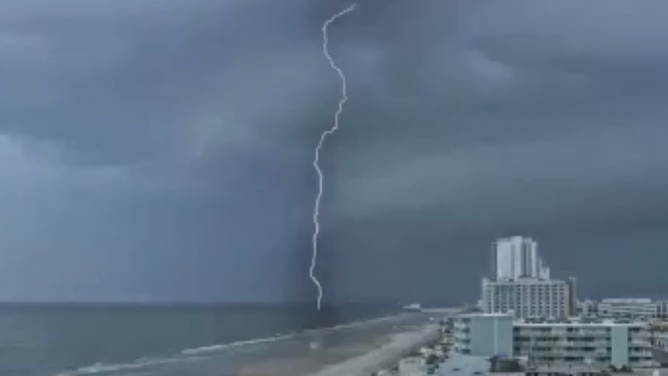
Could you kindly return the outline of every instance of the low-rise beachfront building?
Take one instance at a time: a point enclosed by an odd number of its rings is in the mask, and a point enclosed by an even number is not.
[[[648,298],[618,298],[614,299],[603,299],[596,305],[599,316],[653,319],[658,318],[668,318],[668,301],[664,300],[660,300],[654,301]]]
[[[545,365],[556,366],[563,365],[572,366],[581,365],[601,368],[613,366],[619,368],[624,366],[634,368],[645,368],[657,366],[650,349],[652,335],[648,324],[641,322],[616,322],[612,320],[582,321],[513,320],[511,315],[478,314],[457,317],[454,322],[453,339],[453,352],[482,356],[503,356],[528,359],[528,364],[536,366]]]
[[[598,305],[596,301],[589,299],[581,301],[576,302],[576,315],[583,317],[598,317]]]
[[[516,355],[528,357],[530,364],[561,364],[588,365],[596,367],[613,367],[647,368],[656,366],[650,349],[651,345],[651,335],[647,323],[635,322],[620,323],[609,320],[594,322],[517,322],[514,326],[514,348]]]
[[[504,355],[509,357],[513,357],[513,316],[508,314],[491,314],[472,314],[460,315],[454,318],[453,322],[452,343],[452,350],[460,354],[489,357],[495,355]]]
[[[518,318],[542,317],[559,318],[574,316],[576,309],[576,283],[574,277],[567,281],[559,280],[546,280],[527,278],[515,280],[491,280],[487,278],[482,278],[482,307],[484,313],[503,313],[512,314]]]
[[[584,365],[586,366],[582,366],[546,367],[548,366],[535,367],[522,374],[522,376],[603,376],[607,375],[610,376],[610,372],[608,370],[604,370],[600,368]],[[615,372],[615,376],[630,376],[632,373]]]

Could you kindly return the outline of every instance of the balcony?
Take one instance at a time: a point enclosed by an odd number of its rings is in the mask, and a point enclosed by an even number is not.
[[[589,337],[608,337],[610,336],[609,332],[600,330],[580,330],[578,331],[574,331],[569,333],[568,336]]]
[[[587,357],[594,356],[605,356],[608,354],[599,354],[590,352],[574,351],[564,351],[551,349],[547,351],[532,351],[525,354],[531,357],[540,357],[563,358],[568,357],[579,358],[583,359]]]
[[[554,346],[569,347],[586,348],[588,347],[593,348],[602,347],[606,347],[610,346],[610,341],[584,341],[580,340],[572,341],[565,340],[567,341],[546,342],[546,344]]]
[[[535,337],[555,338],[564,337],[566,336],[566,332],[552,332],[548,331],[528,330],[521,330],[516,332],[515,333],[516,336]]]
[[[630,362],[631,367],[634,368],[652,368],[657,366],[657,363],[654,361],[650,361],[645,360],[641,361],[634,361]]]
[[[470,350],[470,345],[468,344],[458,343],[453,346],[456,351],[469,350]]]

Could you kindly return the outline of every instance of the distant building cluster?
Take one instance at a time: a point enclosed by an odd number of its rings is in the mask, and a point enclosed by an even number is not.
[[[452,319],[452,348],[455,353],[465,356],[519,360],[527,367],[526,374],[596,374],[591,370],[627,370],[658,367],[668,363],[668,300],[655,300],[643,298],[624,298],[578,301],[576,278],[556,279],[551,277],[549,268],[539,252],[537,242],[527,237],[515,236],[498,240],[492,243],[492,263],[490,276],[482,279],[479,306],[482,313],[463,313]],[[661,358],[656,351],[663,351],[666,359]]]
[[[668,319],[668,300],[653,300],[649,298],[611,298],[598,301],[588,299],[578,303],[578,311],[584,316],[593,316],[613,318],[619,318],[643,320],[660,319]]]
[[[378,374],[407,376],[446,375],[473,376],[493,374],[520,376],[602,376],[638,374],[657,376],[668,374],[668,300],[654,300],[646,298],[622,298],[578,301],[576,278],[572,277],[562,279],[552,278],[550,269],[538,251],[538,243],[529,237],[515,236],[496,240],[492,245],[490,275],[482,280],[478,310],[468,307],[449,313],[439,326],[443,337],[440,343],[418,356],[413,355],[400,361],[395,368],[397,372]],[[423,310],[418,304],[404,307],[410,310]]]
[[[493,243],[492,252],[492,278],[483,278],[482,285],[481,309],[486,313],[503,314],[509,314],[519,318],[541,317],[546,318],[555,318],[566,317],[574,314],[577,306],[576,281],[573,277],[565,281],[550,278],[550,270],[544,262],[538,251],[537,242],[530,238],[517,236],[500,239]]]

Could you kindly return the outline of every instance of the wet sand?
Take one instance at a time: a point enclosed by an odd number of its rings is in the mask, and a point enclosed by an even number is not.
[[[217,350],[192,352],[181,357],[153,363],[149,365],[107,373],[103,376],[292,376],[366,376],[378,367],[388,367],[413,346],[415,342],[422,341],[428,335],[421,331],[428,323],[429,316],[420,314],[410,314],[367,321],[321,330],[313,330],[246,345]],[[315,342],[322,343],[321,348],[314,349],[310,345]]]
[[[354,344],[347,344],[319,349],[310,349],[304,353],[293,356],[269,359],[240,367],[232,375],[247,376],[297,376],[308,375],[321,369],[327,366],[337,364],[348,359],[364,355],[370,350],[380,347],[389,342],[389,336],[382,335],[377,337],[371,337]]]
[[[413,328],[407,331],[399,333],[388,333],[367,338],[343,345],[310,351],[300,356],[272,359],[238,368],[233,375],[244,376],[352,376],[362,375],[367,376],[370,372],[383,368],[389,367],[403,356],[436,338],[436,328],[432,326],[428,328]]]
[[[390,367],[400,359],[408,355],[419,348],[437,340],[438,336],[438,327],[430,325],[413,331],[392,335],[388,341],[380,347],[375,349],[371,349],[363,354],[326,367],[316,373],[312,376],[368,376],[371,372]]]

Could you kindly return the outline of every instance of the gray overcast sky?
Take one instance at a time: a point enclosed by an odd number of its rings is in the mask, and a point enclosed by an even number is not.
[[[350,4],[340,0],[142,0],[7,0],[0,2],[0,299],[186,299],[209,300],[309,299],[316,294],[308,279],[312,207],[316,185],[310,159],[320,133],[331,126],[341,84],[321,53],[321,22]],[[478,279],[488,268],[489,244],[497,236],[516,234],[534,235],[557,275],[578,275],[583,295],[660,295],[668,286],[660,277],[668,255],[668,205],[664,196],[668,188],[668,106],[668,4],[658,0],[631,3],[621,0],[591,2],[360,0],[358,10],[331,26],[331,50],[348,76],[350,98],[338,133],[328,141],[322,158],[326,176],[320,274],[329,298],[455,301],[477,299]]]

